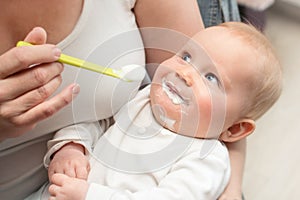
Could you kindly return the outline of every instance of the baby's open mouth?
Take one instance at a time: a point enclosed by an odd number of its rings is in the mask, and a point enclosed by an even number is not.
[[[162,86],[163,90],[167,95],[172,102],[177,105],[180,104],[186,104],[186,101],[180,94],[173,83],[164,79],[162,81]]]

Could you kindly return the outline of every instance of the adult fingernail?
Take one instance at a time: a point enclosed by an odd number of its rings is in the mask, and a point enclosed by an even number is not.
[[[72,91],[73,95],[77,95],[80,91],[80,87],[79,84],[74,84],[73,89],[72,87]]]
[[[56,47],[55,49],[54,47],[53,53],[54,51],[54,56],[57,58],[59,58],[61,54],[61,50],[60,49]]]

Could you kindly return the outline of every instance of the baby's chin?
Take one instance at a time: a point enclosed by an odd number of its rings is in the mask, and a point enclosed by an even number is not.
[[[199,132],[199,130],[195,127],[189,126],[185,126],[182,124],[175,122],[174,126],[168,126],[168,124],[160,124],[166,129],[167,129],[172,132],[179,135],[195,138],[205,138],[207,137],[203,136],[203,133]]]
[[[178,131],[178,129],[177,131],[175,127],[171,127],[166,124],[160,124],[166,129],[167,129],[172,132],[177,133]]]
[[[178,124],[175,120],[171,120],[169,119],[162,121],[164,120],[158,119],[157,121],[161,126],[170,131],[176,134],[183,135],[187,135],[183,133],[179,130],[178,126]]]

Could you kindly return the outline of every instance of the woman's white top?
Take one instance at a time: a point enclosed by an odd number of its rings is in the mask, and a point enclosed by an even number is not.
[[[59,91],[71,83],[76,82],[80,85],[81,91],[72,104],[50,118],[39,123],[35,129],[17,138],[4,140],[0,144],[0,193],[1,199],[21,199],[40,187],[47,177],[47,173],[43,166],[42,161],[46,151],[46,142],[53,137],[52,133],[57,130],[75,123],[100,120],[110,117],[136,93],[139,86],[140,82],[124,82],[120,80],[85,70],[66,65],[62,75],[63,82],[59,89]],[[57,45],[62,49],[63,53],[83,59],[105,66],[111,67],[117,69],[129,64],[137,64],[144,65],[145,59],[143,45],[135,20],[135,17],[132,11],[136,0],[85,0],[81,15],[75,27],[71,33]]]

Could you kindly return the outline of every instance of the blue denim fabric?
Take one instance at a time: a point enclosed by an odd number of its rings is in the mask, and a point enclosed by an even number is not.
[[[228,21],[241,21],[240,18],[238,7],[236,0],[197,0],[200,10],[203,22],[204,22],[205,27],[209,27],[212,26]]]

